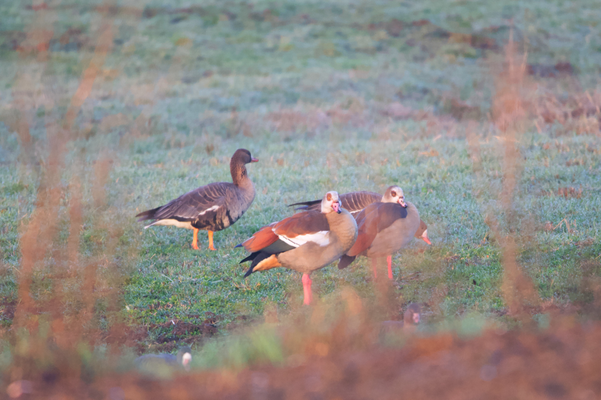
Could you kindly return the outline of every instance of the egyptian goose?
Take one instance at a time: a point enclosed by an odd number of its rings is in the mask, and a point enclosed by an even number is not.
[[[247,257],[240,262],[253,261],[245,276],[246,277],[252,273],[278,267],[282,267],[301,272],[304,291],[304,304],[309,305],[312,300],[311,282],[310,275],[313,271],[323,268],[342,256],[353,246],[357,237],[357,225],[355,220],[349,212],[341,207],[338,192],[332,191],[326,193],[321,202],[321,211],[309,211],[298,213],[282,220],[263,227],[250,238],[238,246],[242,246],[252,254]]]
[[[247,175],[246,164],[259,161],[252,157],[250,152],[245,149],[238,149],[233,155],[230,162],[230,170],[233,182],[216,182],[200,187],[181,196],[162,206],[140,213],[135,217],[140,217],[137,221],[156,220],[145,227],[145,229],[155,225],[170,225],[193,230],[192,248],[198,250],[198,230],[208,230],[209,250],[215,250],[213,239],[213,232],[222,230],[234,224],[245,212],[253,202],[255,195],[254,184]]]
[[[381,328],[383,332],[392,332],[399,331],[403,330],[408,333],[412,332],[420,322],[420,306],[416,303],[411,303],[405,312],[403,321],[386,321],[382,322]]]
[[[167,354],[149,354],[138,357],[134,361],[136,368],[143,372],[156,375],[167,374],[178,369],[182,368],[189,372],[191,359],[192,359],[190,346],[183,346],[178,349],[177,355]]]
[[[386,257],[407,246],[420,228],[421,222],[417,208],[411,203],[405,201],[402,190],[397,186],[392,186],[386,190],[396,194],[397,202],[377,202],[369,205],[355,217],[359,228],[358,238],[353,246],[340,260],[338,266],[341,270],[351,264],[357,256],[362,255],[371,258],[374,275],[376,275],[376,260],[380,257]],[[388,277],[392,280],[392,271],[389,263]]]
[[[395,202],[394,197],[389,193],[392,186],[387,189],[384,195],[369,191],[363,191],[351,192],[340,195],[341,206],[355,216],[366,207],[370,204],[377,202]],[[320,208],[321,200],[311,200],[313,201],[299,202],[288,205],[289,207],[296,206],[295,210],[307,211],[310,210],[319,210]],[[427,234],[427,226],[424,221],[420,221],[420,228],[416,233],[415,237],[424,240],[427,244],[432,245]]]
[[[378,202],[382,202],[386,203],[397,202],[399,198],[398,194],[403,192],[398,186],[390,186],[382,196],[377,193],[369,191],[360,191],[347,193],[340,196],[342,207],[347,210],[356,217],[364,208],[373,203]],[[301,206],[294,209],[296,210],[318,210],[320,200],[315,200],[311,201],[295,203],[288,206]],[[427,234],[427,224],[420,219],[420,226],[415,235],[416,238],[424,240],[427,244],[432,245]],[[393,279],[392,272],[392,255],[387,255],[388,275],[389,279]]]

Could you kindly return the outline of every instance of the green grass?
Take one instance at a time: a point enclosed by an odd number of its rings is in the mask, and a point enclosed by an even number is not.
[[[278,269],[244,278],[243,249],[233,249],[263,225],[290,215],[289,203],[319,198],[327,191],[371,190],[381,192],[392,183],[400,185],[428,224],[432,247],[420,242],[394,257],[394,294],[400,303],[423,302],[432,321],[468,314],[495,316],[506,309],[500,290],[503,270],[500,247],[484,220],[487,210],[495,210],[503,231],[531,238],[520,242],[519,260],[543,300],[566,304],[591,304],[594,294],[584,281],[599,276],[600,145],[598,136],[563,131],[552,125],[519,133],[520,170],[514,202],[518,223],[507,227],[499,201],[504,148],[485,116],[477,121],[482,169],[476,177],[465,135],[468,122],[456,120],[448,108],[448,98],[460,99],[484,116],[490,111],[494,89],[494,66],[502,60],[502,48],[509,35],[508,18],[514,18],[516,39],[527,46],[528,62],[549,65],[569,60],[579,75],[556,80],[540,79],[540,85],[560,97],[574,79],[591,92],[598,89],[596,77],[601,70],[601,43],[597,32],[601,8],[595,1],[580,2],[576,12],[568,2],[440,2],[299,2],[215,3],[187,12],[174,12],[179,5],[148,2],[141,18],[123,11],[112,17],[115,44],[75,122],[74,139],[68,144],[62,186],[67,194],[59,209],[63,224],[54,245],[65,247],[68,236],[68,190],[72,177],[79,177],[83,187],[84,216],[79,249],[84,259],[105,258],[121,295],[116,313],[130,322],[148,327],[147,345],[184,337],[172,333],[171,320],[201,325],[210,311],[221,333],[228,333],[241,321],[260,320],[267,305],[286,315],[300,306],[302,293],[299,273]],[[0,164],[0,294],[4,304],[15,303],[20,259],[19,238],[34,209],[36,189],[43,180],[48,151],[47,121],[60,121],[92,54],[101,15],[89,4],[74,3],[74,8],[58,9],[48,61],[38,78],[34,71],[45,66],[32,56],[19,59],[8,45],[11,31],[25,30],[34,20],[36,13],[12,3],[0,6],[3,24],[0,65],[4,72],[0,82]],[[261,161],[248,167],[258,193],[251,208],[233,227],[215,234],[216,253],[207,250],[206,234],[201,234],[202,252],[190,249],[191,232],[168,227],[143,228],[133,217],[208,182],[229,180],[229,157],[242,146]],[[368,302],[376,302],[368,260],[362,259],[344,272],[331,266],[313,274],[315,292],[326,303],[349,285]],[[22,146],[15,131],[12,98],[26,88],[18,73],[31,74],[33,80],[55,103],[39,102],[25,110],[34,144],[34,164],[23,163]],[[107,205],[101,208],[93,202],[94,162],[101,156],[112,160],[105,188]],[[495,41],[497,48],[485,49],[449,40],[450,33],[478,34]],[[57,40],[68,28],[80,27],[83,37],[70,37],[79,47],[78,52]],[[413,110],[409,119],[388,117],[388,104],[398,102]],[[34,289],[41,293],[52,289],[44,269],[34,276]],[[582,196],[565,198],[556,194],[561,187],[582,188]],[[124,123],[114,127],[106,121],[122,113]],[[546,220],[554,227],[565,218],[571,224],[544,231]],[[399,19],[404,27],[397,33],[391,20]],[[107,253],[111,235],[117,240],[113,252]],[[418,110],[430,112],[425,120],[416,117]],[[10,326],[10,317],[2,317],[2,326]],[[431,24],[411,24],[426,18]],[[41,99],[37,93],[26,98]]]

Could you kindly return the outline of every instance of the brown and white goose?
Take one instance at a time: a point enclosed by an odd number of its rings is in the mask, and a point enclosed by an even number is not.
[[[247,257],[240,262],[252,261],[249,269],[245,275],[278,267],[282,267],[301,272],[304,291],[304,304],[310,304],[312,300],[311,282],[310,275],[313,271],[323,268],[342,256],[353,246],[357,237],[357,225],[354,218],[348,211],[341,208],[338,193],[334,191],[330,191],[322,198],[320,211],[308,211],[299,213],[264,227],[240,245],[253,254]]]
[[[377,193],[369,191],[360,191],[347,193],[340,196],[342,207],[347,210],[357,218],[358,214],[367,206],[376,202],[391,203],[398,202],[402,193],[402,189],[397,186],[390,186],[382,196]],[[311,201],[295,203],[288,206],[298,206],[294,210],[318,210],[320,199]],[[427,224],[420,219],[420,226],[415,234],[416,238],[424,240],[427,244],[432,245],[427,234]],[[392,272],[392,255],[387,256],[388,275],[389,279],[393,279]]]
[[[373,203],[368,206],[356,216],[357,223],[359,231],[357,240],[351,249],[341,258],[338,266],[341,270],[351,264],[357,256],[362,255],[371,258],[374,275],[376,275],[376,259],[383,257],[387,257],[392,254],[407,246],[420,228],[421,222],[417,208],[411,203],[405,201],[402,189],[394,186],[388,189],[397,193],[398,202],[379,202]],[[392,278],[392,271],[389,263],[389,278]]]
[[[420,314],[420,306],[416,303],[411,303],[405,312],[403,321],[386,321],[382,322],[381,327],[381,331],[384,333],[394,333],[403,331],[406,333],[412,333],[420,322],[421,317]]]
[[[390,192],[392,186],[387,189],[384,195],[369,191],[361,191],[351,192],[340,195],[341,206],[355,216],[366,207],[371,204],[377,202],[395,202],[394,197]],[[313,201],[300,202],[288,205],[289,207],[298,206],[294,209],[300,211],[316,210],[320,209],[321,200],[311,200]],[[427,225],[422,220],[420,223],[420,227],[416,233],[415,237],[424,240],[427,244],[432,245],[427,234]],[[393,186],[397,188],[399,186]]]
[[[174,371],[183,367],[186,371],[190,371],[190,362],[192,358],[191,354],[191,350],[189,346],[183,346],[178,349],[178,353],[176,355],[168,354],[149,354],[138,357],[133,361],[136,367],[143,372],[151,374]]]
[[[234,224],[245,212],[253,202],[255,195],[254,185],[247,174],[246,164],[259,161],[252,157],[250,152],[245,149],[238,149],[233,155],[230,162],[230,170],[233,182],[216,182],[200,187],[177,198],[162,206],[140,213],[135,217],[140,217],[137,221],[156,220],[144,228],[156,225],[169,225],[193,230],[192,248],[199,250],[198,241],[198,230],[208,230],[209,249],[215,250],[213,239],[213,232],[222,230]]]

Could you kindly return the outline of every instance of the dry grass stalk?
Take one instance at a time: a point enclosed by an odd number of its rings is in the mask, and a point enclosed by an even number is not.
[[[80,180],[76,175],[72,180],[70,186],[70,203],[69,212],[70,228],[67,249],[68,260],[70,268],[74,268],[78,263],[80,240],[80,232],[83,222],[82,190]]]
[[[18,295],[20,302],[15,313],[13,324],[17,327],[22,327],[26,325],[30,314],[34,308],[34,303],[30,291],[33,273],[38,263],[42,261],[49,251],[53,239],[57,232],[58,219],[61,193],[58,188],[41,184],[38,190],[36,202],[36,208],[21,239],[21,245],[22,259],[21,263]],[[56,180],[58,164],[52,163],[47,165],[46,177],[51,182]]]
[[[113,28],[108,18],[103,24],[94,53],[94,55],[88,66],[84,71],[79,85],[75,93],[72,97],[70,105],[65,116],[63,125],[64,129],[70,131],[82,105],[91,93],[93,85],[104,64],[107,54],[111,51],[113,43]]]
[[[498,138],[503,145],[503,158],[502,163],[503,179],[502,188],[499,194],[503,213],[507,219],[506,223],[510,228],[518,224],[514,201],[514,197],[519,174],[521,173],[520,152],[517,146],[519,139],[518,134],[526,129],[530,103],[526,92],[533,87],[527,80],[526,57],[518,57],[511,35],[510,40],[505,48],[505,64],[495,83],[496,92],[493,98],[492,116],[496,127],[500,133]],[[502,263],[504,270],[501,290],[510,315],[522,315],[526,304],[532,306],[540,304],[540,299],[532,281],[522,270],[517,260],[518,251],[517,236],[524,240],[530,233],[512,229],[508,232],[503,232],[496,215],[502,210],[487,211],[485,221],[502,248]],[[483,174],[482,157],[475,124],[469,124],[466,136],[476,178],[474,189],[476,197],[491,190]]]
[[[46,124],[49,148],[48,158],[37,194],[36,207],[21,238],[21,251],[22,255],[18,294],[20,301],[17,307],[13,322],[14,332],[18,332],[20,328],[27,328],[35,336],[40,313],[48,312],[51,317],[52,336],[57,344],[64,349],[74,349],[81,339],[83,327],[87,321],[65,314],[64,299],[68,293],[66,287],[75,285],[72,279],[77,274],[64,274],[66,264],[76,268],[80,260],[78,254],[80,231],[83,220],[81,193],[81,186],[77,177],[72,181],[69,213],[70,221],[69,236],[66,255],[54,247],[60,230],[61,216],[60,208],[62,199],[67,196],[60,182],[64,169],[65,144],[74,137],[71,133],[75,119],[85,100],[89,97],[95,80],[112,45],[112,24],[106,19],[93,58],[84,73],[61,125],[57,124],[47,111],[46,116]],[[85,269],[82,290],[84,301],[83,314],[89,315],[93,314],[94,296],[86,296],[93,293],[96,267],[93,262]],[[50,300],[45,296],[36,301],[37,293],[32,290],[33,276],[36,271],[50,274],[54,279],[52,283],[53,296]],[[101,161],[101,167],[97,168],[96,179],[103,186],[108,176],[107,166],[109,161]],[[19,131],[22,141],[27,139],[28,125],[26,120],[21,118]],[[104,202],[104,191],[96,188],[95,193],[96,206]]]
[[[512,34],[505,49],[505,59],[506,63],[503,71],[496,80],[496,91],[493,101],[493,107],[492,112],[495,123],[500,132],[504,146],[503,171],[503,184],[500,196],[505,215],[509,226],[515,225],[517,221],[513,200],[516,187],[517,177],[520,172],[520,152],[516,145],[518,133],[525,129],[529,106],[523,90],[529,87],[526,81],[527,73],[526,54],[519,63]],[[487,223],[496,237],[500,239],[502,247],[502,263],[504,270],[502,292],[510,314],[519,314],[523,311],[524,301],[534,306],[539,303],[540,299],[532,281],[521,269],[517,261],[516,232],[501,233],[495,215],[487,215]]]

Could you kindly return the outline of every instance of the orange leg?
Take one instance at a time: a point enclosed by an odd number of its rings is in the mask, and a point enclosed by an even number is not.
[[[388,270],[388,277],[391,281],[393,278],[392,268],[391,265],[392,257],[390,254],[387,258]]]
[[[196,250],[200,250],[200,248],[198,246],[198,234],[199,230],[195,228],[193,230],[193,235],[192,248]]]
[[[209,249],[214,251],[216,250],[214,246],[213,239],[213,234],[214,232],[210,230],[208,230],[209,248]]]
[[[311,284],[312,282],[310,278],[309,274],[304,274],[302,275],[302,279],[304,294],[304,302],[303,300],[304,305],[310,305],[312,301],[312,295]]]

